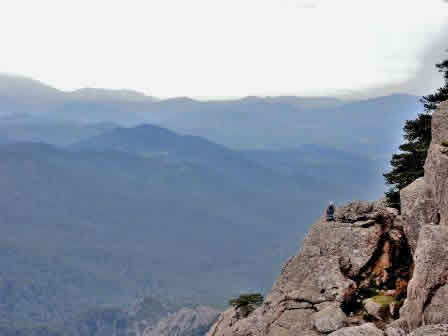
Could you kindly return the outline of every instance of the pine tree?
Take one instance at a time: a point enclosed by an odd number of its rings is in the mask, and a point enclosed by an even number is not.
[[[391,163],[392,169],[390,172],[383,174],[387,184],[391,186],[389,190],[385,193],[387,202],[389,206],[400,209],[400,198],[399,191],[424,174],[424,165],[431,140],[431,125],[432,113],[437,107],[439,103],[448,100],[448,59],[436,65],[437,69],[443,74],[444,80],[444,85],[433,94],[422,97],[421,101],[424,106],[424,113],[420,113],[415,120],[407,120],[403,129],[405,142],[399,147],[400,152],[392,155]]]

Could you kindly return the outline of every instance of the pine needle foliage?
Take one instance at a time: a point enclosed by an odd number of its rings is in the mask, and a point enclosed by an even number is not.
[[[229,305],[230,305],[236,308],[236,309],[243,308],[249,311],[249,312],[253,311],[257,307],[261,305],[264,299],[264,297],[259,293],[251,293],[249,294],[241,294],[239,297],[229,300]]]
[[[391,186],[385,194],[388,206],[400,209],[400,190],[410,184],[418,178],[424,176],[424,165],[431,140],[431,127],[432,113],[438,106],[438,104],[448,99],[448,59],[440,63],[436,64],[436,68],[443,74],[444,81],[444,85],[432,94],[422,97],[421,101],[424,107],[424,112],[417,115],[416,120],[407,120],[403,128],[405,142],[399,148],[400,152],[393,155],[390,162],[392,167],[391,171],[383,174],[387,185]]]

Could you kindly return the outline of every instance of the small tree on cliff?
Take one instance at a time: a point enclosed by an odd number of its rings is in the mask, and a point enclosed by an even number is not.
[[[424,106],[424,113],[420,113],[415,120],[407,120],[403,129],[405,142],[399,148],[401,153],[393,154],[391,161],[392,170],[384,175],[386,182],[391,188],[385,193],[388,205],[398,209],[400,208],[400,198],[399,191],[424,174],[424,165],[431,140],[431,125],[432,113],[437,107],[439,103],[448,100],[448,59],[436,65],[437,69],[443,74],[444,80],[444,85],[433,94],[422,97],[421,101]]]
[[[229,304],[238,309],[243,313],[243,316],[247,316],[259,306],[263,303],[264,297],[259,293],[251,293],[249,294],[241,294],[239,297],[229,300]]]

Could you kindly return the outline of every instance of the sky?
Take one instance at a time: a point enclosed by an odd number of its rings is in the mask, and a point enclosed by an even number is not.
[[[448,2],[440,0],[149,0],[8,0],[3,2],[0,17],[0,72],[31,77],[63,90],[73,90],[86,87],[135,90],[160,98],[187,96],[201,99],[239,97],[251,95],[271,96],[280,95],[296,95],[369,96],[401,92],[422,95],[441,85],[441,76],[435,71],[434,64],[448,56]]]

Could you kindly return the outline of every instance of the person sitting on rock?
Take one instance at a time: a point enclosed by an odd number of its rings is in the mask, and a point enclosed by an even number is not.
[[[330,201],[326,211],[326,215],[327,221],[334,221],[334,215],[335,209],[334,202],[332,201]]]

